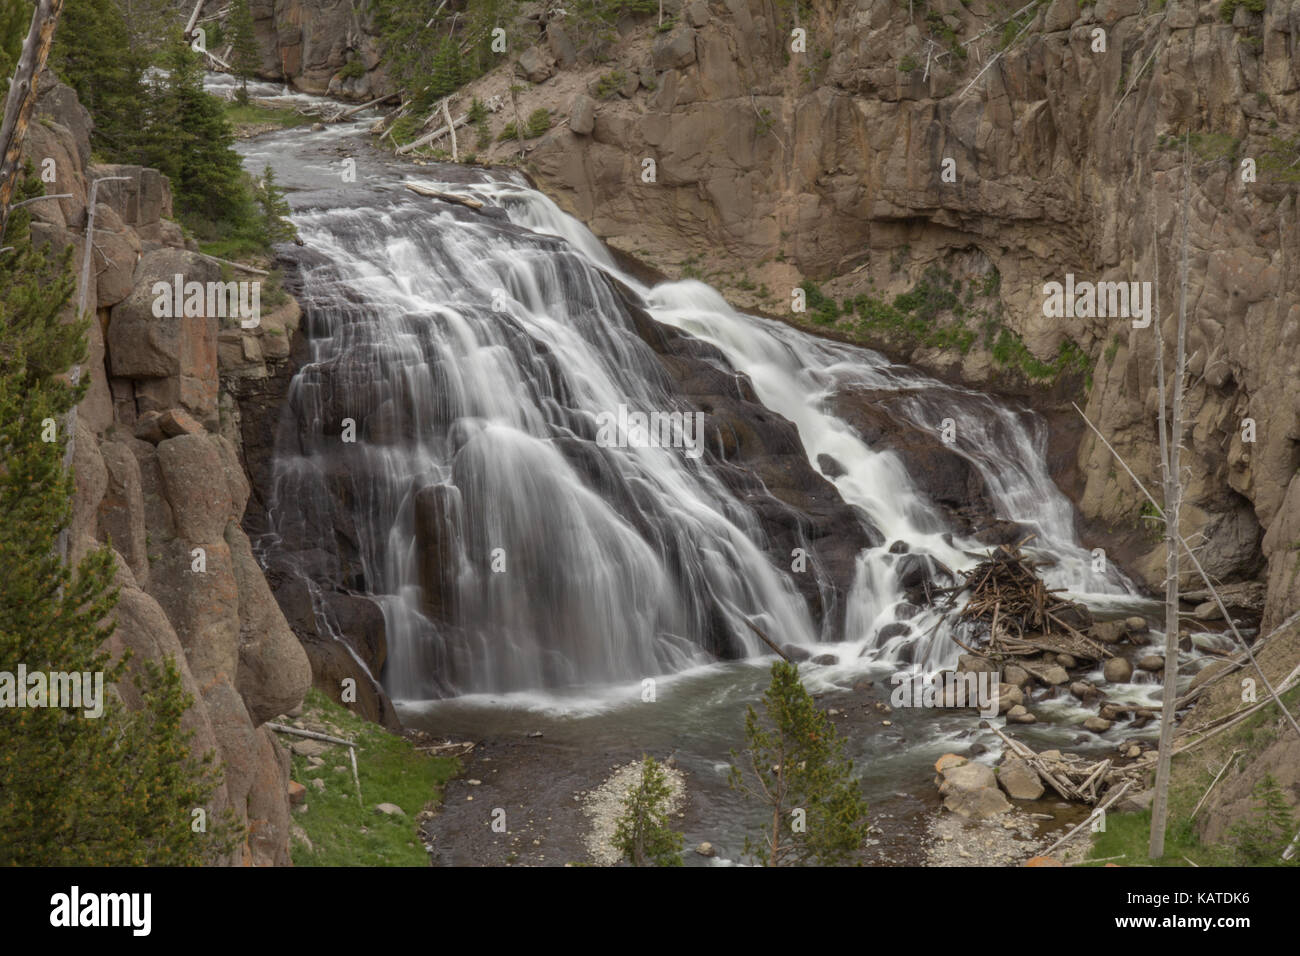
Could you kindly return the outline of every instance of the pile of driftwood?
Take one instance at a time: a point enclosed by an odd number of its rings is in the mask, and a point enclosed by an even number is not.
[[[1000,546],[990,553],[989,559],[963,573],[971,596],[959,615],[962,620],[988,622],[991,629],[996,630],[995,623],[999,621],[1007,628],[1014,628],[1018,634],[1032,633],[1047,634],[1067,628],[1058,612],[1076,613],[1076,604],[1053,596],[1065,589],[1049,589],[1038,575],[1034,564],[1021,553],[1018,546],[1011,548]]]
[[[1124,785],[1139,788],[1150,767],[1150,762],[1140,760],[1121,766],[1116,766],[1112,758],[1093,760],[1077,755],[1051,751],[1039,753],[993,726],[992,729],[1008,747],[1010,753],[1024,761],[1039,777],[1045,785],[1066,800],[1095,805]]]

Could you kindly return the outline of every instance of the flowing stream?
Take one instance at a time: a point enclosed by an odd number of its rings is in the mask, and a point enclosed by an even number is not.
[[[936,612],[907,602],[895,543],[954,572],[972,566],[988,548],[952,527],[928,503],[897,454],[872,448],[834,410],[833,397],[848,388],[891,394],[894,413],[928,432],[951,419],[956,444],[982,477],[999,516],[1033,529],[1035,553],[1051,561],[1044,576],[1104,616],[1150,611],[1131,583],[1113,568],[1099,573],[1075,536],[1075,512],[1047,473],[1045,425],[1036,415],[981,394],[946,385],[868,350],[821,340],[777,322],[740,313],[700,281],[645,284],[622,270],[594,235],[513,173],[398,163],[368,147],[361,119],[318,131],[290,128],[242,146],[250,171],[270,164],[287,188],[306,251],[297,258],[311,359],[296,374],[289,397],[294,425],[279,435],[270,508],[271,527],[319,538],[305,578],[324,570],[352,580],[382,607],[389,660],[380,679],[407,722],[448,736],[535,731],[608,753],[675,752],[703,795],[697,836],[734,847],[746,816],[724,788],[727,752],[741,742],[744,707],[760,697],[771,655],[751,625],[835,662],[801,666],[809,688],[835,699],[855,683],[908,669],[930,672],[956,664],[958,649]],[[751,382],[758,401],[796,425],[808,457],[881,544],[859,552],[838,624],[815,620],[786,563],[774,560],[755,511],[688,448],[596,440],[602,420],[620,409],[689,413],[608,277],[616,278],[653,318],[709,344]],[[948,749],[985,738],[967,713],[913,711],[862,724],[850,737],[868,797],[886,814],[918,811],[917,792],[932,788],[923,766]],[[1026,732],[1041,743],[1112,746],[1077,729],[1084,709],[1067,696],[1044,708],[1050,719]],[[403,187],[408,180],[483,200],[482,213],[419,196]],[[333,542],[342,528],[356,545],[350,572]],[[1131,699],[1148,699],[1154,684],[1134,683]],[[646,679],[654,680],[653,709],[646,711]],[[263,553],[279,546],[273,534],[258,544]]]

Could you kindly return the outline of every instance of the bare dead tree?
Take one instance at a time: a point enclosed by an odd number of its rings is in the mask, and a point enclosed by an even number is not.
[[[1183,426],[1183,399],[1186,370],[1186,315],[1188,272],[1188,212],[1190,196],[1189,139],[1184,145],[1179,310],[1174,359],[1172,407],[1169,423],[1165,422],[1165,362],[1163,336],[1159,314],[1155,316],[1160,421],[1159,425],[1161,461],[1165,505],[1164,510],[1166,553],[1166,611],[1163,685],[1168,699],[1176,687],[1178,664],[1179,613],[1179,555],[1181,498],[1180,451]],[[1168,817],[1168,795],[1171,770],[1174,721],[1174,706],[1162,707],[1155,788],[1153,799],[1148,854],[1152,860],[1163,856]]]
[[[63,0],[39,0],[35,8],[29,30],[5,102],[3,120],[0,124],[0,232],[7,221],[9,207],[17,176],[22,146],[37,97],[37,77],[47,61],[56,25],[63,8]]]

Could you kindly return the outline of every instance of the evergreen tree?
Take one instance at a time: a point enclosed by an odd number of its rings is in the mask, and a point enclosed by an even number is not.
[[[451,37],[442,39],[433,62],[433,67],[428,89],[429,102],[445,97],[456,91],[463,83],[461,64],[461,57],[457,43]]]
[[[262,215],[262,225],[268,244],[293,240],[297,238],[297,230],[289,219],[290,207],[284,196],[283,190],[276,184],[272,167],[268,164],[264,169],[263,178],[257,189],[257,199]]]
[[[764,826],[762,839],[756,843],[746,838],[745,851],[766,866],[795,865],[833,865],[847,863],[865,840],[869,824],[866,818],[867,807],[853,776],[852,763],[843,755],[843,741],[800,682],[796,665],[779,661],[773,664],[771,684],[764,695],[765,721],[750,706],[746,715],[746,734],[750,773],[731,766],[731,787],[760,802],[771,812],[770,824]]]
[[[104,675],[103,716],[87,717],[84,708],[0,707],[0,864],[195,864],[229,851],[236,837],[229,819],[212,821],[206,834],[191,831],[192,810],[209,802],[218,782],[209,757],[196,762],[179,723],[188,703],[174,664],[148,665],[134,676],[146,708],[131,714],[107,691],[125,675],[126,660],[112,661],[104,646],[114,627],[106,619],[117,601],[112,553],[105,547],[87,555],[75,570],[63,563],[57,540],[70,521],[73,478],[63,468],[66,414],[84,396],[88,380],[70,386],[60,376],[72,365],[85,361],[87,320],[64,322],[60,317],[75,287],[70,268],[71,246],[58,255],[32,245],[29,209],[11,214],[5,243],[13,249],[0,254],[0,448],[5,456],[0,481],[0,647],[0,672],[99,672]],[[41,184],[28,172],[15,201],[41,194]],[[27,692],[10,683],[6,693]]]
[[[666,773],[652,757],[644,754],[639,782],[631,788],[623,803],[624,811],[617,822],[613,843],[625,859],[633,865],[681,866],[682,835],[670,828],[668,807],[671,791]]]
[[[12,77],[17,65],[24,39],[28,31],[32,15],[32,6],[24,0],[0,0],[0,102],[7,91],[7,84]]]
[[[260,55],[256,40],[254,24],[248,0],[233,0],[229,20],[230,35],[229,39],[232,46],[231,64],[241,84],[236,96],[237,102],[245,105],[248,101],[247,82],[249,78],[255,76],[260,66]]]
[[[158,168],[169,177],[180,213],[211,222],[231,222],[247,218],[250,199],[243,178],[240,158],[233,148],[234,134],[225,117],[221,101],[203,90],[203,73],[196,55],[179,39],[168,48],[163,63],[169,74],[152,87],[148,122],[151,134],[135,161]]]
[[[1230,833],[1240,864],[1254,866],[1300,865],[1300,854],[1288,861],[1283,860],[1282,855],[1300,825],[1300,818],[1290,808],[1275,778],[1269,773],[1251,790],[1255,801],[1252,814],[1232,827]]]
[[[145,134],[140,121],[147,89],[142,76],[147,63],[144,52],[132,50],[126,19],[114,0],[70,0],[65,5],[50,54],[49,65],[76,93],[93,118],[92,142],[97,152],[111,162],[132,162]]]

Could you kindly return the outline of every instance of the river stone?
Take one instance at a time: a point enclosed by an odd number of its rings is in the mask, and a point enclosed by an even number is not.
[[[696,847],[695,851],[698,855],[709,858],[716,856],[716,850],[711,843],[706,841],[701,843]]]
[[[1212,601],[1206,601],[1196,607],[1193,613],[1196,619],[1202,621],[1212,621],[1219,620],[1222,616],[1216,603]]]
[[[1112,722],[1099,716],[1088,717],[1084,722],[1084,727],[1092,732],[1100,734],[1109,730],[1112,726]]]
[[[1023,800],[1037,800],[1043,795],[1044,789],[1036,772],[1022,759],[1011,757],[1006,760],[1000,768],[997,776],[999,784],[1012,799]]]
[[[1154,673],[1164,670],[1164,658],[1159,655],[1152,654],[1141,657],[1138,663],[1138,667],[1142,670]]]
[[[1068,673],[1064,667],[1058,664],[1054,664],[1043,671],[1040,676],[1043,682],[1051,686],[1055,686],[1067,683],[1069,679]]]
[[[1121,621],[1108,621],[1095,624],[1089,632],[1094,639],[1106,644],[1114,644],[1119,642],[1126,632],[1126,623]]]
[[[1059,665],[1067,670],[1076,668],[1078,663],[1075,657],[1066,653],[1057,653],[1056,660]]]
[[[992,787],[996,787],[996,777],[992,769],[986,764],[970,761],[961,764],[948,766],[941,771],[943,782],[940,786],[940,793],[945,795],[957,791],[969,791]]]
[[[838,664],[839,660],[837,656],[833,654],[823,654],[812,657],[809,663],[819,665],[826,666]]]
[[[984,820],[996,817],[1012,809],[1012,806],[999,789],[996,786],[967,791],[954,791],[947,795],[944,802],[946,808],[962,817],[973,820]]]
[[[1031,676],[1025,669],[1017,665],[1008,665],[1002,673],[1003,680],[1007,683],[1022,688],[1029,683]]]
[[[1095,686],[1085,681],[1075,681],[1069,685],[1070,692],[1081,700],[1086,702],[1098,696],[1099,692]]]
[[[996,673],[996,667],[986,658],[970,654],[959,655],[959,661],[957,671],[961,673],[978,673],[983,672]]]
[[[1013,716],[1008,713],[1008,720],[1013,723],[1024,724],[1030,724],[1035,723],[1037,719],[1035,715],[1024,708],[1020,707],[1020,712]],[[1013,708],[1015,711],[1017,708]]]
[[[1149,630],[1149,625],[1145,618],[1138,616],[1131,616],[1124,621],[1125,625],[1129,634],[1146,634]]]
[[[952,767],[958,767],[967,763],[967,759],[959,755],[948,753],[940,757],[935,764],[935,772],[942,774],[945,769]]]
[[[1103,675],[1108,682],[1115,683],[1121,683],[1128,682],[1131,678],[1133,669],[1131,664],[1127,659],[1120,657],[1108,659],[1103,667]]]
[[[1024,695],[1021,689],[1013,684],[1001,683],[998,685],[999,703],[999,713],[1005,713],[1018,704],[1024,704]]]

